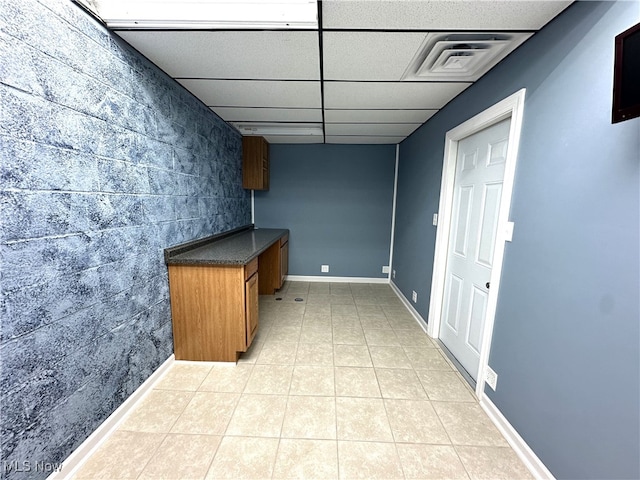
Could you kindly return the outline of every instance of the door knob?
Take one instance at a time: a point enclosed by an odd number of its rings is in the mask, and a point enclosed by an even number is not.
[[[486,283],[485,285],[488,290],[490,287],[490,282],[486,282]]]

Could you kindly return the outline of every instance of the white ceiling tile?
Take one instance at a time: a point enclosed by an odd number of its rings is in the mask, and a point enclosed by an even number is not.
[[[322,109],[284,108],[247,108],[243,107],[239,108],[229,107],[212,107],[211,109],[223,119],[229,122],[322,122]]]
[[[411,61],[425,39],[427,33],[369,32],[324,32],[323,37],[323,64],[325,80],[362,80],[399,81]]]
[[[370,135],[393,136],[408,136],[422,124],[365,124],[361,123],[349,124],[341,123],[335,124],[327,123],[325,126],[325,133],[328,135]]]
[[[178,78],[288,79],[305,80],[316,80],[320,78],[318,32],[307,31],[171,31],[138,30],[115,32],[171,76]]]
[[[309,143],[311,144],[320,143],[324,142],[324,136],[301,136],[272,135],[268,135],[264,137],[268,143],[279,144],[305,144]]]
[[[350,109],[439,109],[468,87],[471,83],[393,83],[369,82],[365,83],[345,82],[324,82],[325,108]]]
[[[280,81],[248,81],[183,79],[178,81],[207,105],[211,107],[223,106],[228,107],[266,107],[289,108],[321,108],[320,82]]]
[[[397,144],[404,140],[404,136],[387,137],[385,136],[332,136],[326,135],[326,143],[339,144]]]
[[[396,110],[392,109],[388,110],[343,110],[339,109],[333,110],[325,109],[325,121],[333,123],[423,123],[433,116],[438,110],[418,110],[414,109],[400,110]]]
[[[414,0],[393,1],[381,0],[325,0],[322,4],[323,27],[341,29],[428,30],[538,30],[568,6],[572,1],[552,0],[548,1],[538,0],[490,0],[484,1],[452,0],[436,1]]]

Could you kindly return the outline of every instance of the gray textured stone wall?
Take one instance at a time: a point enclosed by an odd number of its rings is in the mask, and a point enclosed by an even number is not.
[[[165,75],[67,0],[0,0],[0,175],[1,183],[0,278],[0,392],[2,439],[2,478],[46,478],[46,473],[16,473],[7,462],[61,462],[173,352],[167,274],[162,248],[250,223],[250,199],[241,186],[241,136]]]

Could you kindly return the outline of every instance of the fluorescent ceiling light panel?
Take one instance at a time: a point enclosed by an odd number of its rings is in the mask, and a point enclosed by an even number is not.
[[[231,123],[238,129],[241,134],[246,135],[279,136],[277,135],[296,136],[302,135],[309,136],[323,136],[323,129],[321,123],[259,123],[244,122],[240,123]]]
[[[195,0],[187,1],[155,0],[77,0],[95,12],[111,28],[128,28],[161,29],[171,28],[184,29],[217,29],[221,28],[264,29],[280,28],[287,29],[317,29],[317,0]]]

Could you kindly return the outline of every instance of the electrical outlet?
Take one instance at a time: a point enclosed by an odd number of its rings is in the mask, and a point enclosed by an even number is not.
[[[417,293],[416,291],[412,291],[412,299],[414,303],[417,303]]]
[[[487,368],[485,376],[485,381],[494,391],[496,390],[497,380],[498,376],[496,372],[492,370],[488,365]]]
[[[433,226],[437,226],[438,224],[438,213],[434,213],[432,219],[432,224]]]
[[[392,272],[392,278],[395,279],[396,275],[396,273],[395,268]]]
[[[382,269],[382,273],[386,273],[388,274],[390,270],[390,267],[388,266],[383,266]]]
[[[329,271],[329,265],[321,265],[321,273],[328,273]]]

